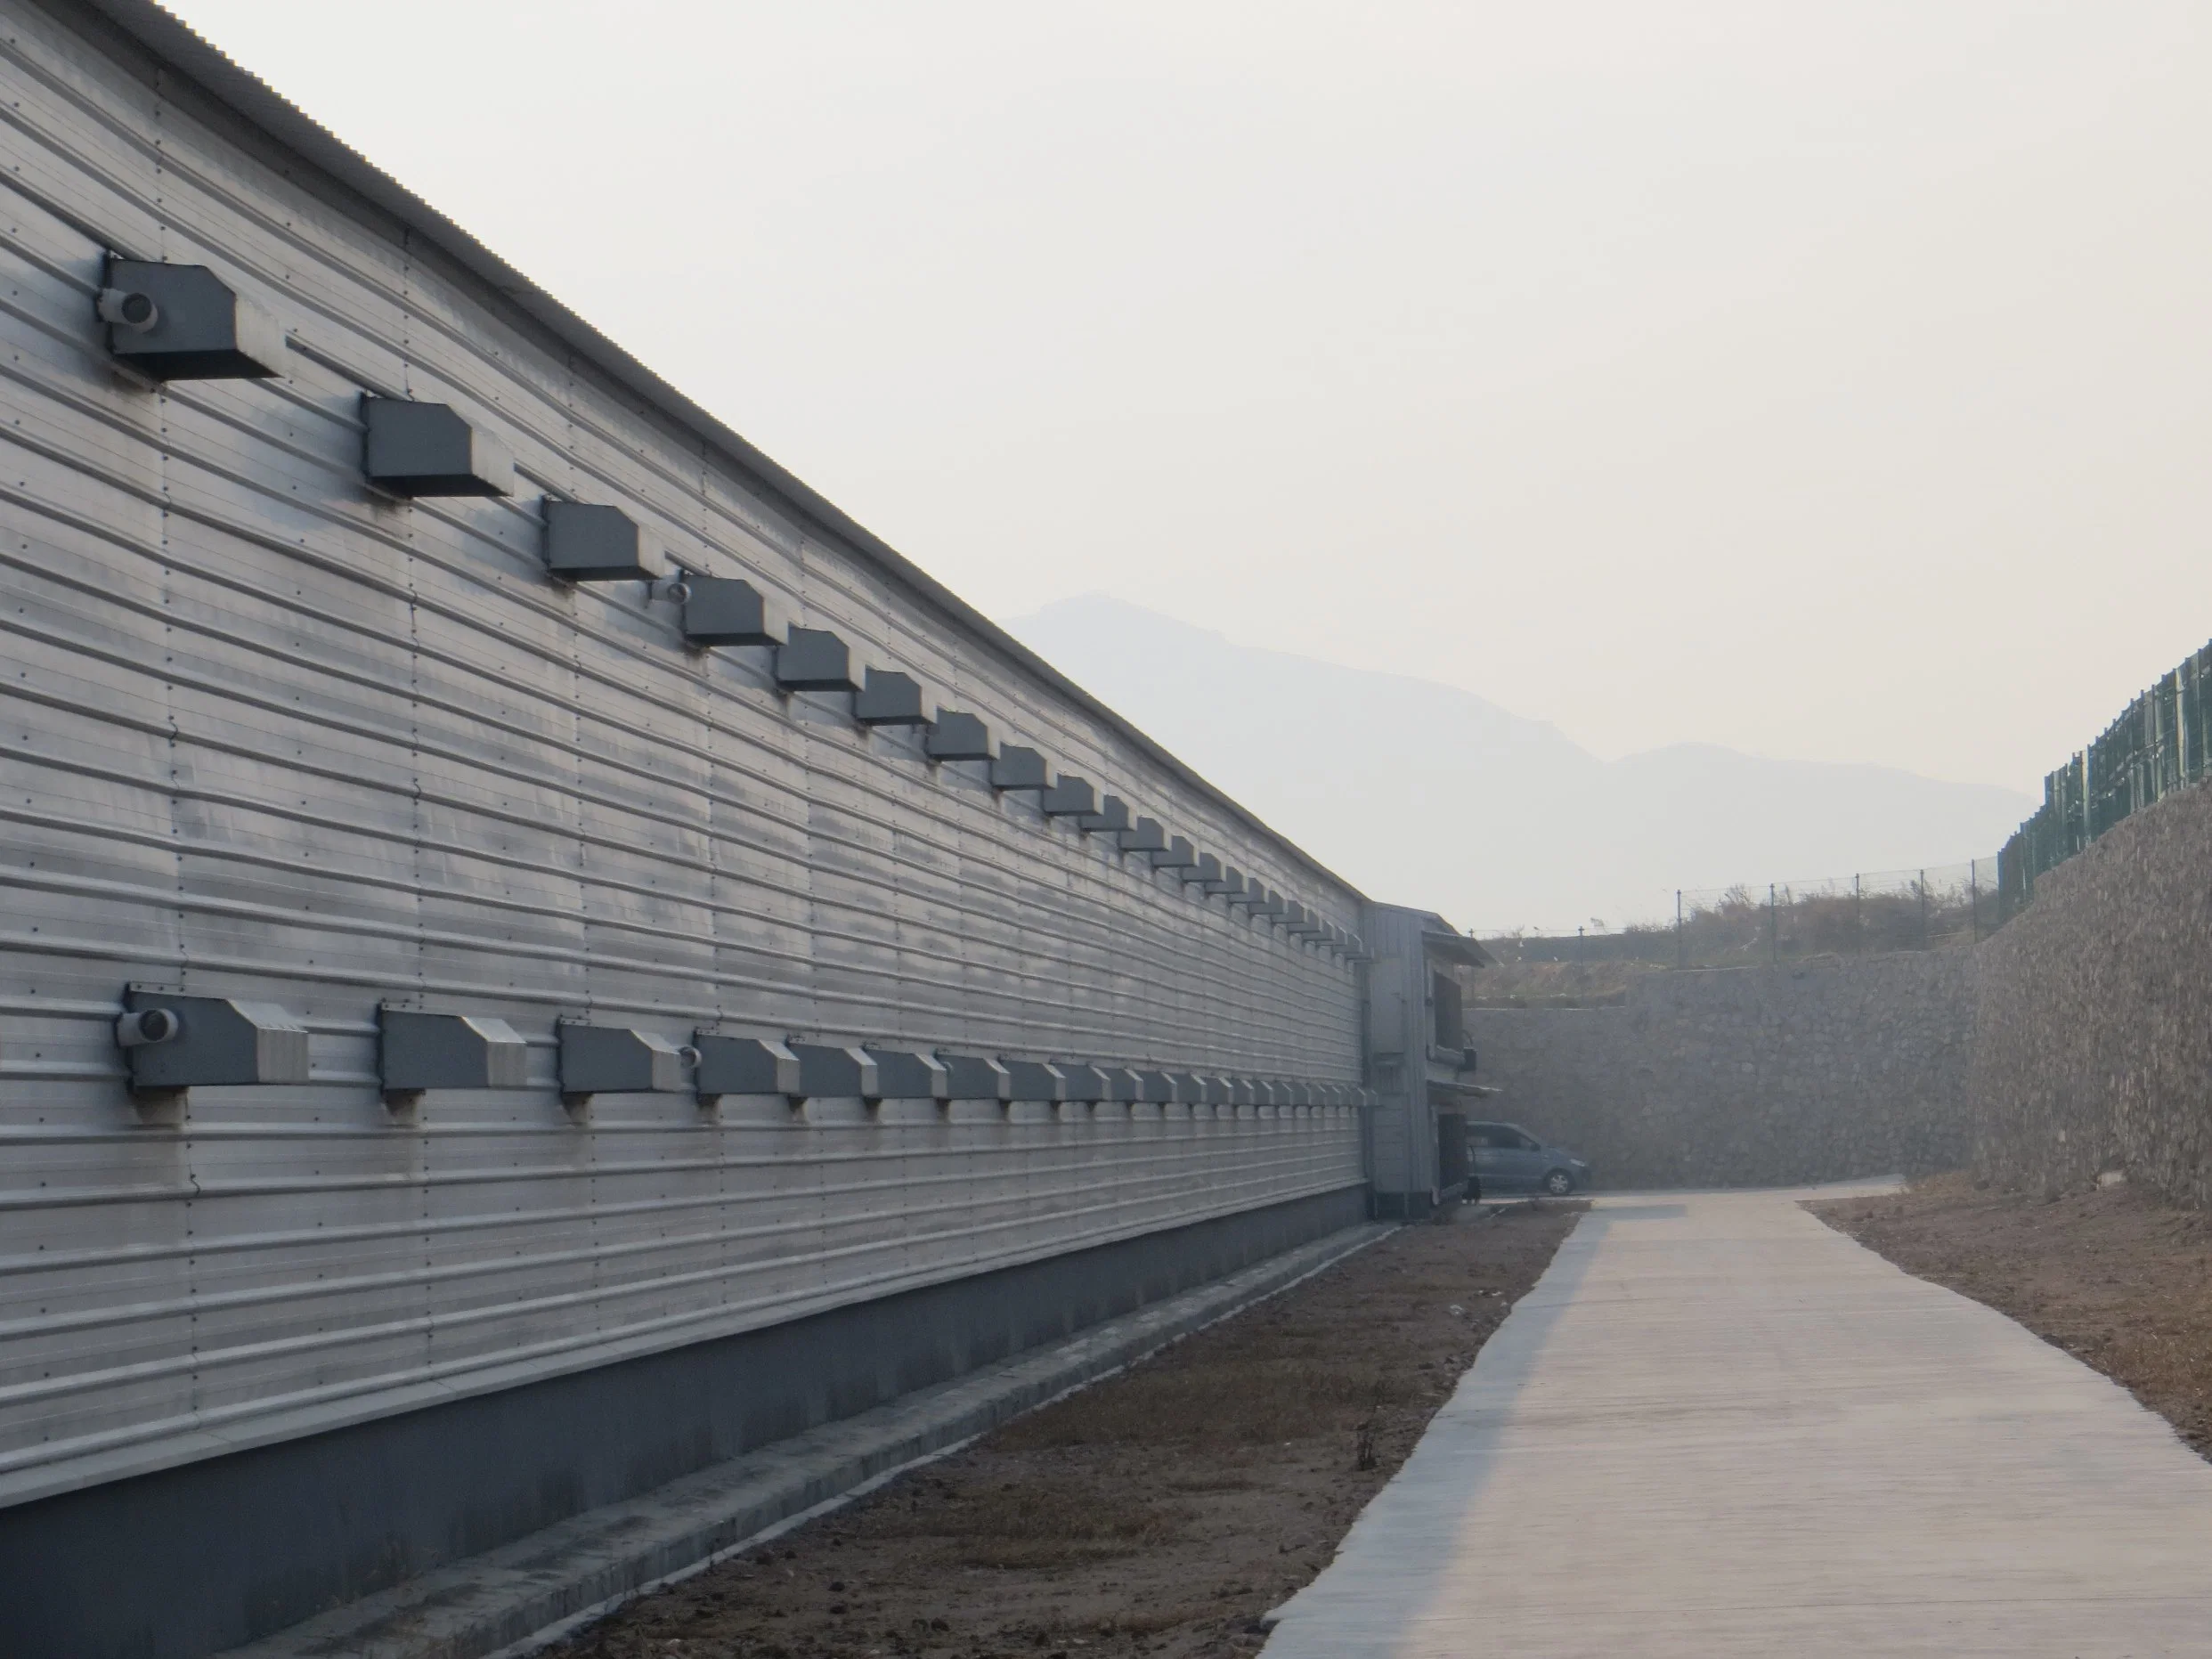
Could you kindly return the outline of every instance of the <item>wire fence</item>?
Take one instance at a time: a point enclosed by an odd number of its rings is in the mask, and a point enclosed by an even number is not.
[[[1680,967],[1744,966],[1817,957],[1930,950],[1977,940],[1998,925],[1998,859],[1983,858],[1953,865],[1793,882],[1678,891],[1675,916],[1605,932],[1557,936],[1509,936],[1484,942],[1500,962],[1517,964],[1615,963]]]
[[[2044,803],[1999,851],[1997,919],[2008,919],[2032,899],[2035,880],[2135,812],[2205,778],[2212,755],[2212,644],[2207,645],[2137,697],[2093,744],[2045,777]]]

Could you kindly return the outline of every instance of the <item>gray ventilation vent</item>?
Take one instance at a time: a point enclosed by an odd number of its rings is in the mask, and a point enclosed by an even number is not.
[[[1166,851],[1167,843],[1163,827],[1157,819],[1140,817],[1133,826],[1122,832],[1118,842],[1123,851],[1148,853]]]
[[[976,714],[939,708],[929,733],[924,750],[931,759],[939,760],[988,760],[991,757],[988,728]]]
[[[559,1091],[574,1104],[601,1093],[663,1093],[681,1091],[685,1086],[685,1052],[681,1046],[655,1034],[628,1028],[601,1026],[564,1019],[556,1023],[559,1051]]]
[[[1195,869],[1199,862],[1191,842],[1187,837],[1176,836],[1172,839],[1166,850],[1151,853],[1151,861],[1155,868],[1175,870]]]
[[[923,695],[921,686],[907,673],[869,667],[866,671],[865,684],[855,696],[853,712],[856,721],[866,726],[925,726],[930,723],[923,712]]]
[[[687,642],[695,646],[727,647],[777,644],[775,638],[767,629],[764,598],[751,582],[738,579],[687,574],[684,585],[687,590],[682,612],[682,630]]]
[[[570,583],[655,580],[656,573],[641,558],[638,526],[615,507],[547,498],[543,503],[545,557],[549,574]]]
[[[994,788],[1002,791],[1045,790],[1048,785],[1046,763],[1042,754],[1033,748],[1009,744],[1002,747],[992,761],[989,781]]]
[[[1062,1061],[1054,1062],[1064,1081],[1063,1100],[1093,1102],[1114,1099],[1108,1083],[1109,1073],[1089,1064]]]
[[[309,1081],[308,1034],[296,1015],[272,1003],[174,994],[153,988],[132,986],[126,992],[123,1015],[115,1027],[117,1041],[124,1048],[133,1090],[159,1094],[206,1086],[300,1084]]]
[[[801,1060],[782,1042],[699,1032],[693,1039],[699,1056],[695,1080],[695,1090],[703,1098],[726,1095],[803,1096]]]
[[[411,497],[507,496],[514,491],[513,459],[501,444],[476,429],[448,405],[364,395],[360,403],[364,427],[363,471],[370,483],[392,494]]]
[[[1056,1067],[1048,1062],[1006,1059],[1003,1062],[1010,1076],[1013,1101],[1058,1102],[1067,1099],[1065,1078]]]
[[[1078,826],[1086,831],[1110,834],[1117,836],[1128,829],[1131,821],[1129,809],[1126,802],[1117,796],[1107,794],[1100,801],[1098,810],[1078,818]]]
[[[810,1099],[854,1098],[870,1102],[882,1098],[880,1073],[875,1061],[859,1047],[793,1043],[790,1046],[800,1061],[802,1093]]]
[[[1061,774],[1040,798],[1041,809],[1046,816],[1085,817],[1096,812],[1097,803],[1093,785],[1081,777]]]
[[[850,673],[849,647],[839,635],[827,630],[793,627],[775,655],[775,678],[779,687],[791,691],[855,690]]]
[[[950,1084],[948,1069],[934,1054],[869,1045],[863,1051],[875,1064],[882,1099],[945,1101],[949,1098]]]
[[[947,1078],[947,1098],[954,1100],[981,1100],[1004,1102],[1013,1098],[1013,1078],[1006,1066],[989,1057],[939,1052],[937,1057],[946,1069]]]
[[[527,1086],[527,1051],[524,1039],[503,1021],[491,1017],[431,1013],[386,1007],[378,1009],[379,1083],[386,1095],[414,1095],[431,1090],[521,1088]]]
[[[207,266],[112,259],[108,264],[103,289],[95,300],[98,315],[108,326],[109,347],[113,356],[152,378],[163,380],[267,378],[281,374],[287,350],[282,330],[272,316],[235,295]]]

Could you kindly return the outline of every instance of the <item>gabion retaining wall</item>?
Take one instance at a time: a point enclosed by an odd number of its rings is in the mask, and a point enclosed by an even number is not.
[[[2212,1203],[2212,1175],[2205,1168],[2212,1129],[2212,793],[2200,787],[2172,796],[2117,824],[2076,856],[2037,878],[2032,904],[1982,947],[1982,981],[1971,1091],[1975,1168],[2005,1186],[2056,1192],[2116,1169],[2178,1201],[2202,1208]]]
[[[1634,980],[1623,1004],[1579,1009],[1469,1009],[1467,1022],[1481,1057],[1479,1080],[1504,1089],[1502,1096],[1469,1104],[1469,1114],[1519,1123],[1590,1158],[1602,1186],[1614,1188],[1787,1184],[1956,1167],[1968,1160],[1968,1088],[1979,980],[1977,957],[1967,948],[1760,968],[1653,973]]]

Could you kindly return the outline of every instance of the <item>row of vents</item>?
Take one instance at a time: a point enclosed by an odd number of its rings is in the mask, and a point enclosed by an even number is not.
[[[1350,1086],[889,1047],[785,1041],[698,1030],[688,1044],[632,1028],[561,1019],[556,1025],[559,1090],[572,1110],[582,1110],[599,1094],[691,1093],[710,1108],[721,1095],[782,1096],[794,1105],[809,1098],[1174,1104],[1336,1110],[1375,1103],[1375,1095]],[[114,1034],[126,1058],[134,1095],[151,1112],[180,1105],[192,1087],[304,1084],[310,1080],[307,1029],[296,1015],[275,1003],[201,996],[134,984],[127,988]],[[378,1009],[378,1076],[386,1102],[404,1116],[431,1090],[518,1090],[527,1086],[526,1043],[503,1019],[383,1007]]]
[[[1045,817],[1071,819],[1082,831],[1106,835],[1122,854],[1136,854],[1193,888],[1281,927],[1288,936],[1349,961],[1370,960],[1361,939],[1163,828],[1078,776],[1050,774],[1043,754],[1009,743],[994,750],[986,723],[974,713],[939,707],[932,717],[923,712],[922,687],[907,673],[869,667],[856,679],[847,643],[833,631],[793,626],[780,640],[769,630],[762,595],[746,581],[686,573],[670,583],[646,561],[637,524],[615,507],[547,497],[543,500],[544,557],[550,575],[570,583],[642,581],[680,606],[683,635],[693,647],[771,647],[775,682],[783,692],[845,692],[859,726],[920,728],[930,760],[984,762],[994,791],[1036,793]],[[286,338],[274,319],[227,288],[208,267],[110,258],[97,304],[114,355],[154,379],[268,378],[281,373]],[[514,492],[516,472],[510,454],[447,405],[363,394],[363,472],[372,487],[400,497],[506,496]]]

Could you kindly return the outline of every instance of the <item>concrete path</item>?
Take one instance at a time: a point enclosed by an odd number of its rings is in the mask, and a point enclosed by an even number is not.
[[[1365,1659],[1369,1656],[1759,1655],[2000,1655],[2007,1659],[2212,1655],[2212,1468],[2123,1391],[1997,1313],[1903,1273],[1801,1210],[1793,1194],[1727,1193],[1602,1200],[1489,1343],[1397,1477],[1370,1504],[1332,1565],[1283,1608],[1265,1659]]]

